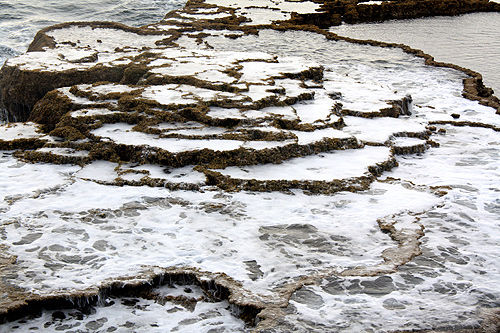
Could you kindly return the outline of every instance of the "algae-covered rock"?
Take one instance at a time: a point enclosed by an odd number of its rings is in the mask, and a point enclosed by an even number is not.
[[[377,3],[367,3],[360,1],[340,0],[326,0],[322,5],[322,9],[327,13],[309,14],[299,14],[297,18],[298,22],[314,24],[317,22],[324,27],[326,25],[339,25],[341,20],[347,23],[373,22],[394,19],[406,19],[435,16],[444,16],[457,15],[474,12],[496,12],[500,11],[500,4],[486,0],[403,0],[385,1]]]
[[[354,191],[364,190],[382,172],[398,165],[386,154],[359,161],[360,170],[348,172],[351,167],[340,168],[329,176],[316,179],[314,174],[305,174],[303,178],[280,174],[291,163],[316,163],[318,155],[324,153],[328,156],[335,150],[347,150],[349,158],[357,158],[367,154],[363,143],[389,146],[397,153],[421,153],[423,148],[403,149],[387,140],[379,143],[359,138],[343,130],[346,124],[342,116],[354,116],[358,118],[385,118],[411,115],[411,97],[381,101],[380,111],[355,109],[346,102],[350,95],[339,91],[332,92],[326,87],[336,80],[325,77],[325,66],[304,58],[277,56],[263,52],[217,51],[200,42],[216,35],[233,34],[233,30],[211,31],[190,36],[191,29],[185,23],[176,32],[160,30],[160,25],[137,29],[118,25],[94,22],[57,25],[41,31],[27,54],[10,60],[4,69],[15,68],[18,73],[48,78],[57,77],[59,81],[51,83],[62,87],[50,91],[34,105],[29,120],[41,125],[40,129],[51,137],[54,142],[33,146],[34,151],[19,153],[25,160],[84,164],[99,160],[142,165],[158,165],[176,168],[195,166],[206,176],[206,185],[215,185],[225,190],[286,191],[294,187],[314,193],[332,193],[345,190]],[[120,185],[126,184],[177,187],[163,176],[155,177],[145,169],[135,176],[117,172],[114,182]],[[223,174],[229,167],[261,166],[271,170],[278,166],[276,176],[266,179],[249,179]],[[161,42],[165,37],[185,38],[180,31],[196,41],[196,47],[188,48]],[[412,134],[396,126],[387,135]],[[192,4],[185,9],[192,12],[196,6]],[[68,42],[65,35],[71,35],[74,40]],[[30,96],[29,88],[22,96]],[[198,188],[200,184],[192,184],[192,188]]]

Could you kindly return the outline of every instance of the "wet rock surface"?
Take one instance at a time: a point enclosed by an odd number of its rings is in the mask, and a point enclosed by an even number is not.
[[[8,60],[0,73],[0,99],[10,123],[0,125],[1,319],[9,321],[0,330],[39,330],[69,331],[375,331],[495,328],[499,292],[491,285],[498,278],[498,188],[495,181],[499,154],[497,99],[481,83],[480,74],[448,64],[434,63],[431,57],[403,45],[354,41],[318,29],[319,23],[357,17],[360,21],[377,18],[377,10],[387,8],[387,17],[397,16],[405,8],[417,8],[406,1],[384,2],[383,4],[227,0],[189,1],[184,9],[168,13],[161,22],[136,29],[115,23],[89,22],[60,24],[38,32],[27,54]],[[471,10],[498,10],[489,1],[461,1],[460,14]],[[426,15],[449,13],[447,2]]]
[[[458,2],[450,0],[441,1],[435,0],[416,1],[412,0],[367,1],[350,1],[336,0],[330,1],[328,0],[323,3],[322,8],[324,12],[316,14],[306,14],[298,15],[298,21],[310,23],[320,26],[324,28],[333,25],[339,25],[343,22],[349,23],[372,22],[376,22],[394,19],[408,19],[435,16],[446,16],[457,15],[475,12],[496,12],[500,11],[500,7],[498,3],[485,0],[480,1],[470,0],[462,1]]]

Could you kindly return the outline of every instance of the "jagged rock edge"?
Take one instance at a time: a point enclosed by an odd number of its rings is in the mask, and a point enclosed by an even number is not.
[[[171,267],[167,268],[157,267],[144,267],[150,270],[134,277],[119,277],[102,282],[99,286],[90,287],[84,290],[71,291],[64,291],[50,295],[39,295],[32,293],[27,297],[8,308],[0,309],[0,323],[12,321],[47,310],[75,308],[92,305],[100,306],[108,296],[121,297],[131,295],[140,297],[149,292],[155,287],[167,284],[177,283],[181,285],[194,284],[200,287],[215,300],[227,300],[233,308],[234,315],[243,320],[248,326],[255,326],[257,321],[257,315],[265,306],[264,302],[243,297],[250,292],[243,289],[240,283],[223,273],[215,273],[203,271],[190,267]]]

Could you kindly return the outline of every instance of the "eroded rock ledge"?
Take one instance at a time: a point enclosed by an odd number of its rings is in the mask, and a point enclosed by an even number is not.
[[[3,69],[4,101],[13,119],[24,118],[29,112],[29,120],[37,124],[34,128],[49,135],[3,141],[3,148],[24,148],[31,143],[34,150],[19,151],[16,156],[32,161],[88,165],[101,159],[120,164],[159,165],[177,168],[198,166],[193,170],[206,175],[206,184],[229,190],[287,191],[295,188],[317,193],[332,193],[345,190],[364,190],[382,172],[397,166],[392,154],[426,150],[430,132],[417,124],[417,130],[394,129],[380,142],[359,139],[343,131],[345,115],[363,118],[396,118],[411,115],[411,98],[395,94],[380,104],[380,111],[369,112],[344,108],[337,93],[324,86],[324,69],[321,64],[298,57],[280,57],[261,52],[229,52],[213,51],[207,41],[210,37],[237,38],[256,33],[273,22],[274,9],[265,21],[241,26],[237,25],[248,20],[238,10],[191,1],[183,11],[168,14],[163,22],[143,28],[129,28],[118,24],[94,22],[62,24],[40,31],[27,54],[8,61]],[[364,145],[383,146],[390,148],[369,148],[379,155],[367,163],[362,161],[360,171],[339,176],[306,174],[303,179],[290,178],[276,179],[268,176],[242,177],[235,167],[276,164],[278,174],[294,163],[318,163],[310,156],[325,152],[332,163],[345,154],[334,150],[350,150],[347,155],[365,155]],[[199,184],[176,185],[154,177],[146,170],[126,169],[117,173],[116,184],[167,186],[171,188],[198,188]],[[404,148],[392,143],[391,139],[403,136],[423,139]],[[309,12],[318,6],[313,3],[302,3]],[[194,43],[194,50],[181,45],[190,40]],[[190,14],[209,9],[211,14]],[[223,15],[221,19],[208,19],[213,15]],[[197,19],[185,19],[190,15],[200,15]]]
[[[221,7],[199,0],[193,0],[188,2],[182,12],[172,12],[166,15],[164,23],[138,28],[128,27],[119,23],[105,22],[97,22],[65,23],[46,28],[38,32],[28,50],[36,58],[40,51],[62,47],[92,48],[94,50],[71,55],[65,62],[64,66],[34,68],[9,61],[0,72],[0,105],[5,110],[7,121],[24,121],[28,120],[35,105],[45,94],[56,88],[104,81],[127,84],[162,84],[153,77],[149,82],[139,81],[142,77],[152,75],[147,70],[148,59],[139,50],[145,51],[152,48],[175,44],[175,40],[184,35],[190,34],[201,43],[205,35],[198,33],[206,28],[224,29],[237,32],[228,34],[228,38],[237,38],[241,33],[254,34],[264,27],[281,30],[300,29],[322,33],[330,39],[388,47],[401,47],[404,51],[426,59],[428,65],[448,67],[462,71],[471,77],[464,80],[464,97],[479,101],[483,104],[500,109],[500,102],[491,89],[484,86],[481,74],[452,64],[435,62],[432,56],[404,45],[372,41],[364,41],[346,38],[307,26],[312,25],[322,28],[337,24],[343,20],[350,23],[444,15],[455,15],[473,12],[486,11],[500,12],[500,4],[486,0],[469,0],[385,1],[381,3],[367,4],[362,2],[346,1],[325,2],[320,5],[311,4],[303,6],[297,12],[267,5],[260,7],[252,5],[242,5],[234,9],[230,7]],[[54,35],[71,27],[72,32],[77,27],[91,29],[96,37],[92,42],[98,42],[98,47],[63,39],[56,42]],[[96,36],[104,29],[111,29],[118,32],[120,36],[142,36],[143,41],[136,45],[132,45],[126,50],[108,40],[103,43],[104,37]],[[270,11],[270,15],[259,22],[249,23],[242,8],[252,8],[252,6]],[[48,62],[60,60],[62,53],[52,55],[47,59],[39,60]],[[104,56],[114,54],[103,62],[98,60],[99,52]],[[141,58],[134,60],[130,52],[134,50],[136,57],[141,53]],[[197,11],[212,10],[205,17]],[[82,66],[68,66],[68,64],[79,64]],[[279,10],[284,16],[276,15]],[[173,25],[163,24],[173,22]],[[230,4],[220,3],[221,6]]]
[[[196,306],[196,302],[218,302],[222,300],[229,300],[234,314],[251,326],[255,326],[258,313],[266,306],[264,302],[252,300],[248,296],[248,291],[244,290],[240,284],[224,274],[205,272],[189,267],[175,267],[169,268],[149,267],[140,276],[117,278],[105,282],[98,288],[91,288],[74,293],[63,293],[46,296],[33,295],[23,298],[18,302],[12,302],[12,306],[0,312],[0,323],[16,320],[25,317],[28,312],[32,316],[41,315],[42,310],[79,309],[83,312],[94,306],[110,306],[108,298],[113,297],[134,297],[148,299],[158,302],[171,302],[189,308]],[[190,297],[189,292],[185,295],[165,295],[157,290],[164,286],[175,288],[182,288],[192,286],[200,287],[204,294],[200,297]]]

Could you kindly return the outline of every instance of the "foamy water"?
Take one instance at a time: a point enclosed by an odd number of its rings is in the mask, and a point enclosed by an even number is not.
[[[500,118],[493,109],[461,97],[463,73],[445,68],[434,68],[400,50],[329,41],[320,35],[298,31],[279,32],[267,30],[235,39],[208,31],[205,40],[214,50],[185,37],[178,40],[180,51],[173,47],[178,63],[164,50],[169,67],[153,69],[162,74],[172,70],[199,74],[212,69],[211,59],[224,69],[224,60],[258,58],[263,61],[247,61],[240,67],[247,81],[261,83],[251,96],[256,99],[266,97],[268,78],[282,71],[301,69],[302,64],[324,66],[323,83],[306,88],[289,79],[277,79],[293,97],[307,88],[315,91],[314,99],[290,105],[257,110],[213,108],[206,114],[254,119],[271,114],[297,119],[325,121],[334,102],[326,93],[334,94],[344,109],[367,113],[386,107],[388,101],[410,94],[413,99],[413,115],[396,118],[344,116],[345,128],[328,128],[311,132],[291,131],[301,144],[329,138],[355,138],[360,144],[356,149],[306,156],[277,163],[243,168],[230,167],[218,170],[232,177],[258,176],[264,181],[302,178],[315,180],[342,179],[366,174],[368,166],[394,157],[400,166],[382,174],[367,190],[315,196],[297,189],[287,192],[225,191],[208,184],[204,176],[190,166],[179,168],[97,161],[83,166],[24,162],[8,151],[0,152],[0,206],[1,234],[7,255],[16,257],[15,268],[5,280],[41,296],[96,290],[110,281],[147,280],[152,274],[173,266],[224,274],[238,282],[239,299],[279,304],[279,332],[347,332],[476,327],[487,309],[500,307],[500,265],[498,233],[500,226],[499,189],[500,139],[494,129],[435,125],[431,139],[437,144],[420,154],[394,156],[390,148],[396,145],[421,145],[422,139],[405,137],[425,133],[432,121],[453,121],[456,113],[462,121],[500,126]],[[153,290],[159,296],[179,296],[197,299],[194,306],[144,297],[102,297],[97,305],[43,312],[40,317],[0,325],[1,332],[36,330],[57,331],[91,330],[212,332],[216,331],[243,332],[248,329],[227,301],[204,298],[207,292],[190,285],[166,285]],[[183,151],[216,146],[222,152],[246,144],[208,137],[230,130],[196,123],[158,123],[155,128],[190,135],[207,134],[200,139],[181,139],[134,131],[131,124],[115,122],[92,131],[103,140]],[[173,95],[178,103],[191,103],[193,99],[212,100],[218,91],[182,85],[164,86],[145,89],[141,96],[166,104]],[[118,176],[134,182],[146,175],[199,186],[199,190],[170,190],[160,187],[114,185]],[[403,235],[421,235],[418,255],[396,269],[399,255],[405,255],[405,247],[381,230],[385,223]],[[91,108],[94,102],[63,87],[61,93],[90,108],[72,112],[74,118],[94,114],[109,115],[115,111],[104,108]],[[32,124],[0,127],[4,139],[41,136]],[[77,86],[82,91],[100,93],[127,91],[128,86],[105,84]],[[288,304],[281,290],[308,276],[316,282],[294,291]],[[109,31],[97,47],[102,53],[121,37],[119,32]],[[44,147],[37,152],[65,155],[88,153],[67,148]],[[24,56],[10,62],[43,67],[43,62]],[[255,149],[288,142],[254,141],[261,145]],[[192,59],[188,68],[182,64],[187,51]],[[255,12],[253,18],[269,20],[270,10],[264,16]],[[75,29],[73,38],[86,30]],[[227,99],[241,97],[227,93]]]
[[[473,70],[482,74],[486,85],[493,88],[496,93],[500,93],[500,45],[498,41],[500,37],[500,13],[474,13],[451,17],[436,17],[405,20],[396,20],[379,23],[374,23],[350,25],[344,24],[337,27],[331,27],[330,30],[340,35],[360,39],[370,39],[387,42],[402,43],[421,50],[435,57],[436,61],[453,63]]]
[[[338,272],[361,265],[368,268],[383,265],[382,252],[394,242],[378,228],[377,220],[395,218],[411,228],[425,228],[421,255],[397,271],[374,277],[327,277],[317,285],[303,288],[293,296],[286,319],[289,324],[310,331],[336,330],[350,332],[370,328],[380,331],[405,327],[409,329],[476,325],[479,319],[478,308],[500,306],[496,282],[500,278],[497,234],[499,217],[496,197],[500,148],[496,133],[489,129],[473,129],[442,126],[448,133],[433,137],[441,146],[421,155],[396,158],[402,166],[386,174],[367,191],[358,193],[342,192],[335,195],[306,195],[297,190],[294,194],[242,192],[238,193],[177,191],[145,187],[118,187],[98,184],[93,181],[108,177],[105,168],[22,164],[5,151],[2,156],[3,201],[1,217],[6,223],[4,233],[9,252],[19,258],[17,284],[42,294],[94,286],[112,277],[140,275],[151,266],[189,266],[212,272],[223,272],[242,283],[252,297],[273,299],[275,287],[305,275],[330,270]],[[361,100],[379,100],[395,90],[413,95],[415,110],[410,118],[382,119],[370,128],[371,120],[345,116],[346,130],[368,142],[384,142],[381,129],[397,126],[408,129],[431,120],[450,119],[449,113],[462,113],[462,119],[500,125],[500,119],[493,110],[461,97],[463,74],[453,70],[425,66],[422,59],[414,58],[398,50],[334,42],[310,33],[262,31],[259,35],[230,40],[223,37],[210,37],[206,40],[218,50],[260,51],[297,56],[321,63],[326,68],[324,85],[333,91],[345,92],[345,106],[351,104],[348,92],[353,90]],[[141,331],[151,320],[151,312],[164,314],[169,309],[156,304],[136,303],[149,311],[121,307],[118,312],[134,311],[129,326]],[[117,327],[116,317],[98,308],[96,313],[78,320],[78,325],[105,325]],[[192,321],[179,311],[169,319],[185,331],[204,324],[202,304]],[[232,326],[231,315],[213,304],[210,311],[219,311],[224,329],[244,330],[243,326]],[[294,178],[294,170],[268,168],[271,179]],[[449,193],[440,198],[427,191],[430,186],[442,186]],[[55,321],[48,315],[32,324],[36,326]],[[6,331],[23,323],[16,322],[3,327]],[[433,316],[436,308],[444,314]],[[299,42],[302,48],[292,47]]]

